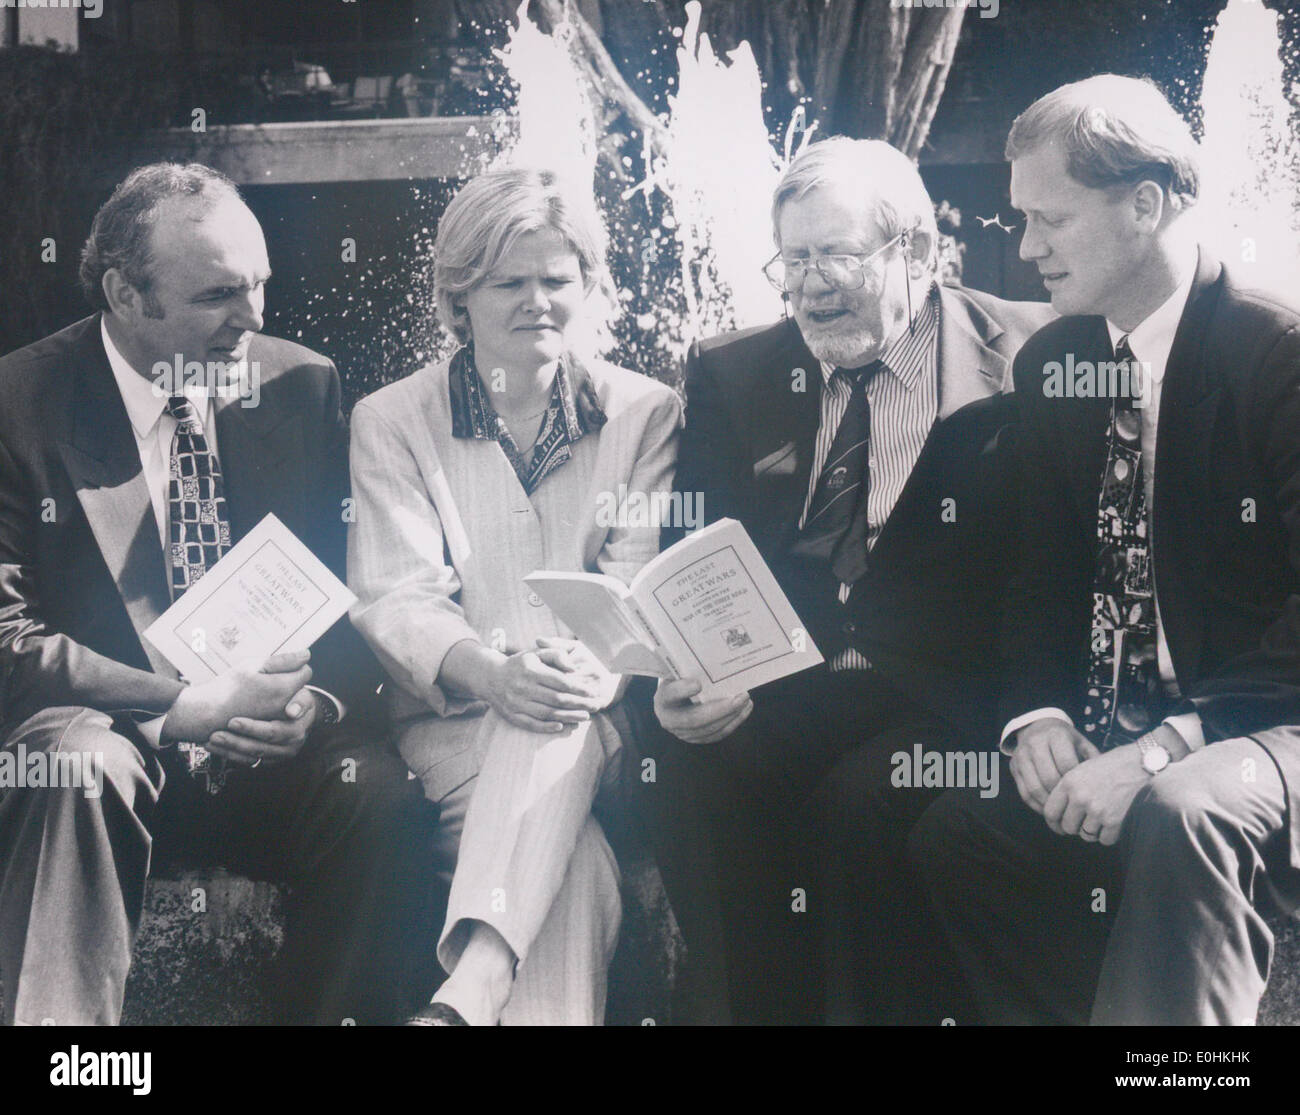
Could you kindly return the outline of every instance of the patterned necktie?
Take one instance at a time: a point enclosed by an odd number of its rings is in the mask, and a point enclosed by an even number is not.
[[[852,380],[851,394],[819,477],[796,550],[800,553],[829,560],[836,576],[842,584],[854,584],[867,570],[867,491],[869,484],[870,407],[866,389],[868,382],[884,365],[880,360],[860,369],[837,369],[834,374]]]
[[[1098,507],[1098,537],[1090,651],[1081,730],[1102,751],[1137,738],[1157,720],[1162,700],[1158,674],[1155,606],[1150,557],[1150,537],[1142,462],[1141,415],[1133,406],[1133,397],[1115,396],[1112,405],[1107,458]],[[1126,336],[1116,347],[1116,362],[1123,363],[1134,359]]]
[[[231,547],[231,534],[219,462],[211,449],[194,404],[183,395],[169,396],[166,408],[178,423],[172,442],[169,470],[169,557],[172,600],[176,600],[208,571]],[[190,772],[205,783],[210,794],[220,792],[225,780],[225,765],[198,743],[180,743],[177,749],[187,754]]]

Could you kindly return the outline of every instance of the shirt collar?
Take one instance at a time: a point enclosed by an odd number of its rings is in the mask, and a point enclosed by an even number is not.
[[[940,296],[937,282],[932,282],[921,308],[915,316],[911,328],[905,329],[888,345],[879,359],[886,369],[909,391],[914,388],[925,365],[928,352],[937,343],[940,308]],[[821,367],[824,381],[827,385],[837,369],[836,365],[821,360]]]
[[[148,379],[136,371],[112,340],[103,317],[101,315],[101,337],[109,363],[124,403],[130,423],[138,438],[143,439],[154,431],[161,416],[166,410],[168,393],[158,381]],[[211,416],[211,398],[201,384],[182,384],[182,392],[194,405],[200,420],[206,427]]]
[[[138,438],[144,439],[154,430],[166,406],[166,394],[155,389],[154,383],[136,371],[115,345],[109,333],[105,320],[101,317],[101,335],[106,354],[125,406],[129,420]]]
[[[455,352],[449,367],[449,394],[451,406],[453,437],[486,440],[500,440],[499,418],[476,370],[472,346],[468,345]],[[601,407],[586,369],[574,355],[565,353],[559,361],[548,406],[557,409],[557,422],[563,425],[566,440],[571,443],[604,425],[607,418]]]
[[[1113,350],[1126,334],[1135,359],[1147,365],[1153,382],[1159,383],[1163,380],[1176,332],[1187,302],[1196,272],[1197,254],[1192,249],[1189,259],[1183,260],[1177,285],[1172,293],[1159,307],[1127,334],[1107,318],[1106,324]]]

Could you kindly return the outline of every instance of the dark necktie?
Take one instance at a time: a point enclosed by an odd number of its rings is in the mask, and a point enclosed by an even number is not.
[[[804,555],[828,559],[837,578],[844,584],[853,584],[865,573],[867,566],[867,493],[869,486],[870,407],[866,389],[868,382],[884,365],[880,360],[860,369],[837,369],[834,374],[848,379],[853,383],[849,400],[815,487],[797,550]]]
[[[1150,533],[1142,466],[1141,413],[1133,408],[1133,398],[1117,395],[1112,402],[1107,459],[1099,498],[1097,548],[1088,675],[1084,695],[1081,731],[1103,751],[1136,738],[1157,721],[1162,701],[1158,672],[1156,618],[1150,555]],[[1134,361],[1126,336],[1116,347],[1116,362]]]
[[[200,579],[232,546],[220,465],[209,444],[193,402],[183,396],[169,396],[166,409],[177,421],[169,464],[169,558],[172,596],[175,600]],[[217,794],[225,783],[225,766],[198,743],[181,743],[177,747],[187,755],[191,773],[205,783],[209,792]]]

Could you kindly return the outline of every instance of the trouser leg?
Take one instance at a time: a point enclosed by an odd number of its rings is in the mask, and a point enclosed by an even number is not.
[[[730,1001],[735,1021],[765,1023],[814,1023],[824,1020],[826,1000],[822,946],[823,922],[835,910],[825,902],[822,822],[814,798],[827,773],[860,743],[889,730],[929,720],[908,700],[864,671],[833,673],[823,670],[796,676],[759,691],[751,718],[727,739],[694,748],[698,786],[694,798],[706,812],[726,951]]]
[[[149,824],[164,778],[155,757],[115,730],[108,715],[84,708],[48,708],[25,721],[5,746],[15,761],[22,754],[29,778],[34,757],[49,772],[68,771],[73,760],[80,759],[82,785],[14,786],[0,795],[0,968],[5,988],[7,1022],[37,1025],[51,1018],[58,1025],[116,1024],[120,1017],[124,987],[141,914],[151,848]],[[85,770],[97,771],[97,785],[86,785]]]
[[[526,959],[519,964],[511,997],[501,1019],[504,1025],[603,1025],[605,1016],[608,968],[616,947],[621,920],[620,873],[614,855],[598,823],[589,817],[576,842],[565,876]]]
[[[354,737],[341,727],[313,734],[299,756],[282,764],[234,769],[222,794],[207,796],[195,782],[178,776],[160,805],[168,824],[159,826],[159,842],[182,861],[212,863],[288,885],[285,943],[281,951],[275,998],[278,1021],[330,1025],[392,1023],[430,995],[437,976],[431,962],[437,927],[438,884],[432,871],[437,812],[394,752],[374,742]]]
[[[1084,1023],[1088,1019],[1108,933],[1120,900],[1121,883],[1117,850],[1053,833],[1042,818],[1022,802],[1004,760],[998,796],[986,799],[965,791],[948,791],[924,813],[909,838],[909,853],[987,1022],[1000,1024]]]
[[[1105,953],[1093,1013],[1096,1023],[1154,1025],[1253,1024],[1266,985],[1274,940],[1264,915],[1268,908],[1294,909],[1300,902],[1300,873],[1288,862],[1286,788],[1269,754],[1253,740],[1246,738],[1220,741],[1165,768],[1135,800],[1120,845],[1125,861],[1125,893]]]
[[[918,748],[925,763],[941,762],[944,774],[979,794],[980,777],[992,784],[999,756],[962,751],[938,721],[901,728],[875,737],[852,749],[827,775],[813,798],[810,821],[817,831],[818,889],[814,898],[823,907],[826,1020],[833,1024],[894,1024],[939,1025],[946,1017],[962,1023],[973,1020],[974,1012],[955,961],[906,860],[906,839],[915,821],[944,790],[938,781],[923,785],[924,766],[916,761]],[[965,763],[944,762],[950,752]]]
[[[684,961],[677,969],[671,1009],[675,1024],[725,1025],[732,1021],[726,986],[726,959],[719,902],[718,873],[698,768],[701,750],[672,737],[659,726],[650,706],[652,686],[643,693],[628,692],[635,711],[633,732],[643,758],[638,775],[629,781],[628,801],[650,841],[675,921],[686,945]]]
[[[603,1022],[606,970],[614,950],[621,911],[618,873],[609,846],[590,813],[606,769],[616,758],[620,741],[605,717],[597,717],[564,733],[547,735],[516,728],[489,711],[479,730],[488,734],[484,760],[478,776],[452,795],[467,796],[446,925],[437,951],[443,968],[452,974],[476,922],[493,926],[518,958],[516,985],[503,1020],[546,1017],[551,1022]],[[455,803],[444,813],[444,825],[456,823]]]

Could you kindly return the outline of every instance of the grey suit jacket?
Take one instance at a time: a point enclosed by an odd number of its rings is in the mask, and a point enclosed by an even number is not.
[[[886,525],[871,552],[867,575],[855,586],[847,609],[838,602],[839,585],[824,562],[819,569],[792,552],[808,487],[821,404],[822,378],[794,320],[704,340],[692,348],[687,365],[687,419],[675,486],[684,493],[702,493],[708,522],[728,515],[744,523],[826,659],[852,644],[887,683],[967,732],[992,732],[999,675],[997,634],[1008,566],[1008,545],[1018,528],[1007,440],[1014,415],[1010,400],[1011,360],[1023,340],[1056,315],[1046,304],[1008,302],[980,292],[941,287],[938,418]]]
[[[521,580],[535,569],[602,572],[626,582],[658,551],[659,530],[631,518],[621,523],[608,517],[609,506],[636,492],[670,491],[682,410],[677,394],[653,379],[595,360],[585,365],[608,422],[573,445],[571,458],[527,495],[498,442],[453,437],[446,363],[428,366],[366,398],[355,408],[352,421],[352,480],[357,512],[349,533],[349,585],[359,598],[350,615],[393,680],[387,689],[404,757],[435,798],[475,772],[485,741],[474,742],[486,706],[446,691],[438,680],[442,661],[456,643],[469,638],[507,652],[532,646],[537,637],[573,635]]]
[[[84,706],[111,713],[163,714],[182,689],[175,670],[140,634],[170,605],[168,569],[133,433],[101,341],[99,315],[94,315],[0,360],[0,615],[0,731],[12,728],[37,711],[50,706]],[[236,396],[217,400],[215,420],[233,536],[237,540],[272,511],[341,577],[344,572],[347,432],[340,408],[340,382],[331,361],[295,343],[258,335],[251,343],[249,359],[258,363],[261,377],[260,405],[244,408]],[[353,713],[378,707],[373,695],[379,681],[378,665],[344,619],[313,647],[314,683],[340,697]]]

